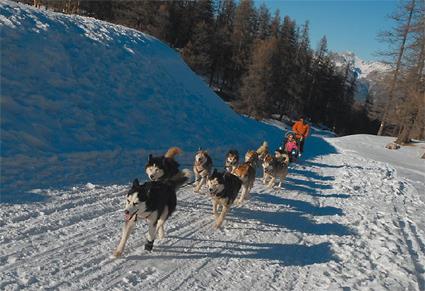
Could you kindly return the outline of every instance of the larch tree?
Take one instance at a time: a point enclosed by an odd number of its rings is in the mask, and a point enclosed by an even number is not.
[[[395,106],[393,100],[396,87],[398,79],[400,74],[402,63],[403,56],[405,51],[407,40],[412,27],[411,24],[413,13],[415,9],[416,0],[412,0],[402,7],[398,13],[392,16],[392,19],[396,21],[397,27],[392,31],[383,33],[382,36],[383,40],[391,44],[399,44],[396,51],[386,53],[389,55],[395,55],[396,58],[393,64],[394,68],[391,81],[386,104],[384,110],[379,129],[377,135],[382,135],[383,133],[388,119],[391,106]]]

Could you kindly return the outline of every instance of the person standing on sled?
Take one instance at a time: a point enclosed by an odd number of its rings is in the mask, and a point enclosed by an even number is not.
[[[302,117],[297,121],[296,121],[292,128],[293,131],[295,132],[296,138],[299,142],[299,147],[300,157],[303,152],[305,139],[308,136],[310,128],[308,124],[306,123],[305,122],[303,117]]]

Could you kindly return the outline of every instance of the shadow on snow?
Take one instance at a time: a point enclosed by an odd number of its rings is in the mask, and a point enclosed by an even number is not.
[[[325,263],[332,260],[336,261],[338,259],[332,254],[331,244],[327,242],[309,246],[293,244],[263,243],[252,243],[233,241],[209,240],[214,246],[194,246],[190,247],[184,246],[174,246],[160,245],[155,249],[166,253],[159,255],[136,255],[127,257],[127,260],[165,259],[194,259],[209,258],[214,259],[227,258],[259,260],[269,260],[287,266],[302,266],[320,263]],[[174,237],[180,240],[195,241],[205,241],[200,239],[180,237]]]
[[[338,208],[330,206],[320,207],[314,205],[306,201],[290,199],[263,193],[255,196],[255,199],[262,202],[275,204],[280,205],[288,205],[293,209],[297,211],[307,213],[315,216],[338,215],[344,215],[342,210]]]

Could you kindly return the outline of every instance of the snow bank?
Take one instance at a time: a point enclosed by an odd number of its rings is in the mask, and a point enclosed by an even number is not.
[[[2,201],[16,201],[21,196],[15,196],[32,188],[65,186],[77,183],[105,183],[126,182],[143,172],[144,160],[151,151],[161,153],[171,146],[181,146],[187,155],[180,161],[191,162],[193,151],[199,147],[210,149],[217,160],[222,161],[224,152],[233,147],[241,151],[258,146],[265,138],[272,145],[277,145],[283,134],[277,129],[237,115],[195,75],[176,52],[155,38],[131,29],[84,17],[63,15],[3,0],[0,4],[1,50],[1,135],[1,154],[2,162],[1,183]]]
[[[395,137],[388,137],[360,134],[336,138],[327,138],[326,140],[336,147],[340,152],[360,156],[368,160],[372,160],[380,162],[384,165],[390,167],[396,176],[401,180],[413,186],[416,191],[415,196],[425,204],[425,160],[421,158],[425,151],[425,142],[416,142],[407,146],[403,146],[397,150],[390,150],[385,148],[385,145],[395,140]],[[419,208],[416,212],[416,218],[418,226],[421,230],[425,230],[425,217],[423,214],[423,209]]]
[[[362,134],[354,135],[331,139],[328,139],[329,142],[345,151],[351,151],[369,159],[375,160],[388,163],[397,169],[398,174],[413,181],[425,182],[425,160],[421,158],[425,151],[425,142],[417,142],[410,145],[404,146],[397,150],[390,150],[385,148],[385,145],[395,140],[395,137],[386,137]]]

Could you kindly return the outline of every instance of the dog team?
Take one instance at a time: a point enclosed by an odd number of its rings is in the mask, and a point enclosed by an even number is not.
[[[219,172],[213,168],[213,162],[207,151],[199,149],[195,155],[193,170],[195,178],[194,185],[194,192],[199,193],[203,187],[207,187],[212,203],[212,211],[215,218],[214,228],[220,228],[226,215],[233,203],[239,204],[248,199],[255,180],[256,168],[262,166],[263,170],[262,182],[272,189],[279,178],[279,188],[288,174],[289,156],[286,152],[280,148],[273,155],[269,154],[267,141],[263,143],[257,150],[248,150],[244,158],[244,162],[240,162],[238,150],[230,150],[225,157],[224,172]],[[190,180],[192,173],[187,169],[180,171],[179,166],[174,157],[182,152],[178,147],[172,147],[162,156],[154,157],[150,154],[145,169],[150,181],[140,184],[138,180],[134,180],[131,189],[127,192],[124,213],[125,221],[120,242],[113,256],[117,257],[121,256],[129,236],[139,218],[147,220],[148,226],[147,241],[145,245],[145,250],[151,251],[156,238],[160,239],[164,238],[164,224],[176,208],[177,202],[176,191]],[[239,191],[241,193],[238,199]]]

